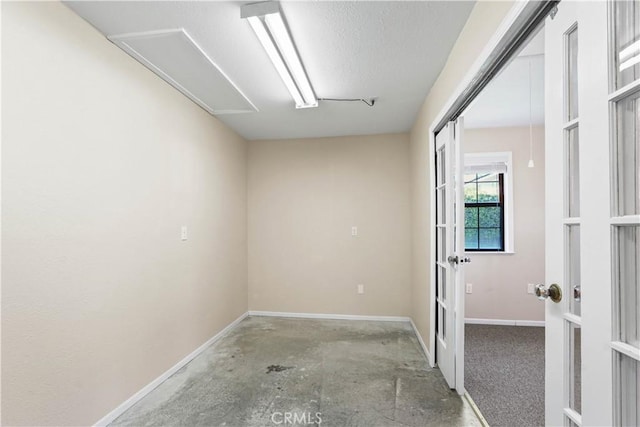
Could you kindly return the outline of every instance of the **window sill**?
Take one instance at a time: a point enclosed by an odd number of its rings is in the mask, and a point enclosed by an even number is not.
[[[468,251],[464,253],[468,256],[485,255],[515,255],[515,251]]]

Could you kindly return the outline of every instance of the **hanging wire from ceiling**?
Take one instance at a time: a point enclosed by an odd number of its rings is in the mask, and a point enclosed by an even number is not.
[[[529,132],[530,154],[530,158],[528,164],[529,169],[534,167],[533,152],[533,130],[532,107],[532,73],[531,69],[532,65],[531,58],[529,58],[528,63],[529,92]]]
[[[362,102],[369,106],[369,107],[373,107],[375,103],[376,99],[374,98],[367,99],[359,98],[318,98],[318,101],[325,101],[346,102]]]

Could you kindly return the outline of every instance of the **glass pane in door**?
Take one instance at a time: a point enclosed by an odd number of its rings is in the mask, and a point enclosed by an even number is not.
[[[441,149],[437,151],[436,156],[436,185],[438,186],[445,183],[445,150],[443,146]]]
[[[640,78],[640,4],[636,1],[612,1],[614,25],[615,30],[614,35],[614,53],[615,57],[613,63],[615,66],[615,90],[631,83]]]
[[[440,316],[441,322],[441,337],[443,341],[446,340],[446,332],[447,334],[446,325],[446,309],[443,307],[441,307],[441,318]]]
[[[443,187],[436,190],[436,202],[438,207],[436,220],[438,225],[443,225],[446,221],[445,215],[446,211],[445,202],[446,204],[446,189],[447,188]]]
[[[581,326],[571,322],[568,322],[569,326],[569,360],[570,360],[568,373],[569,393],[569,407],[578,413],[581,413]]]
[[[624,354],[617,353],[616,356],[615,366],[618,388],[615,392],[615,400],[616,404],[615,413],[614,424],[620,426],[638,426],[640,422],[640,388],[640,362],[631,358]]]
[[[640,316],[639,312],[640,302],[640,226],[621,226],[616,228],[618,261],[614,271],[616,271],[614,294],[617,300],[617,317],[615,321],[618,332],[618,340],[640,349]]]
[[[577,76],[578,58],[578,29],[575,25],[566,35],[566,45],[567,71],[566,98],[566,120],[569,121],[576,119],[578,116],[578,80]]]
[[[579,128],[576,126],[566,132],[565,167],[567,177],[566,190],[567,190],[565,211],[567,216],[574,218],[580,216],[580,179],[579,174],[580,170],[579,165]]]
[[[638,106],[638,101],[640,97],[639,91],[616,103],[617,123],[617,140],[614,146],[615,155],[614,170],[614,190],[617,194],[617,215],[631,215],[640,214],[640,139],[638,135],[640,128],[640,119]]]
[[[566,236],[567,242],[567,251],[568,251],[566,272],[567,276],[565,282],[567,284],[566,289],[567,296],[569,303],[570,312],[578,316],[581,314],[580,291],[581,280],[580,273],[581,268],[580,259],[580,225],[567,226],[567,232]]]
[[[446,262],[446,229],[443,227],[439,227],[435,230],[437,230],[437,234],[436,238],[437,242],[437,261],[442,263]]]

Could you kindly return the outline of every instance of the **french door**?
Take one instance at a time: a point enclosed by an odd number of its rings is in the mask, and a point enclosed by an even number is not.
[[[464,294],[462,290],[464,279],[464,266],[469,260],[464,253],[464,241],[463,222],[464,208],[462,191],[463,187],[463,156],[461,142],[463,130],[463,119],[459,117],[457,121],[448,123],[436,136],[435,150],[436,172],[436,224],[435,228],[436,238],[436,315],[436,358],[438,366],[449,386],[464,395]]]
[[[632,1],[560,2],[555,18],[547,18],[545,27],[546,227],[546,283],[535,291],[546,304],[545,420],[547,425],[581,426],[586,425],[637,425],[640,421],[638,410],[640,374],[640,284],[640,182],[639,178],[640,158],[640,4]]]

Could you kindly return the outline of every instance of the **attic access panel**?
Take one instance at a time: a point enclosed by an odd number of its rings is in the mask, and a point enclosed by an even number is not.
[[[164,30],[108,36],[108,39],[208,112],[213,115],[256,112],[257,108],[249,100],[195,42],[184,29],[171,29]]]

